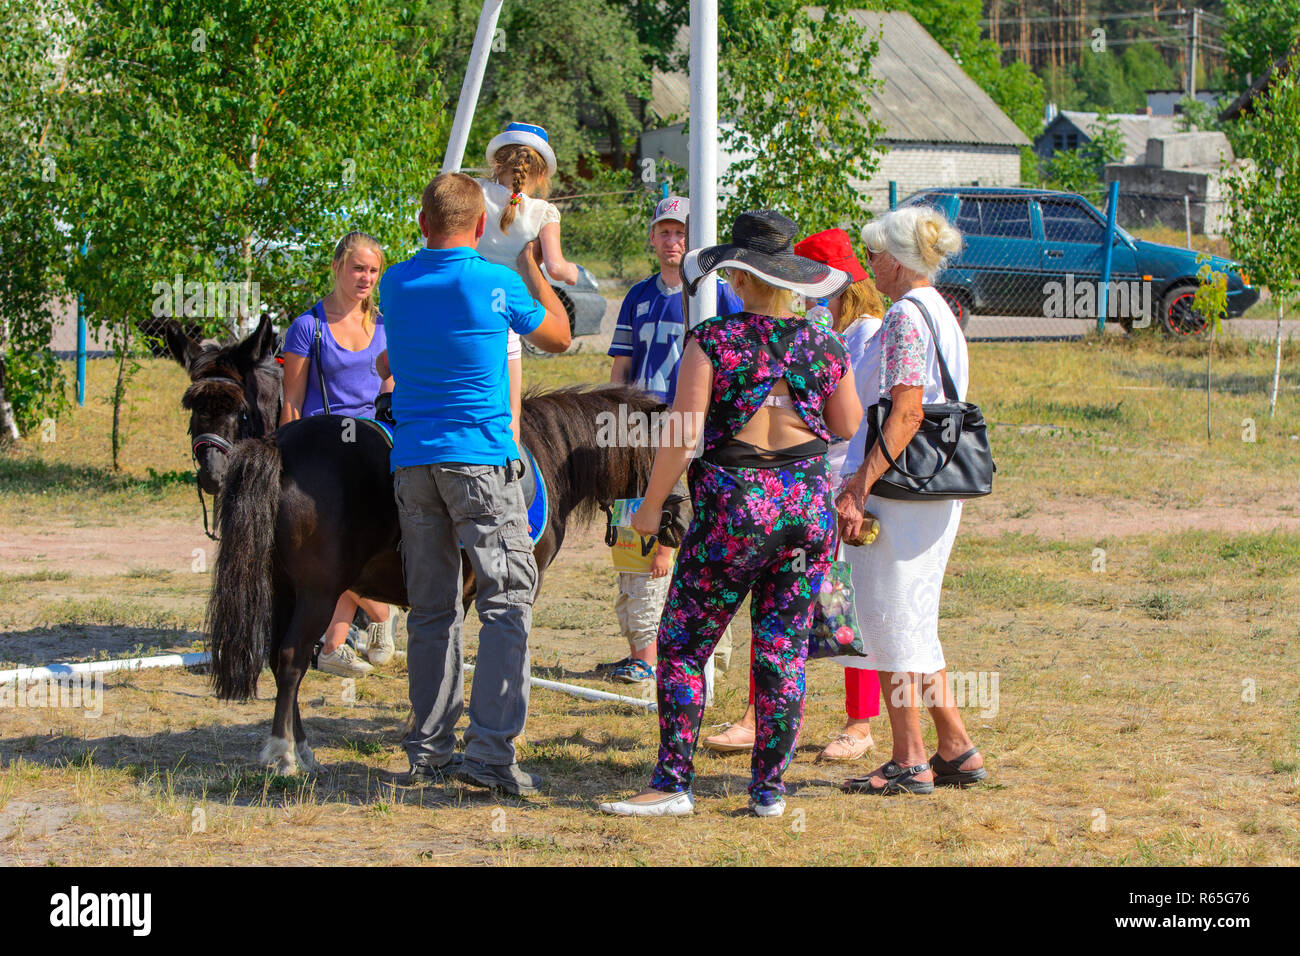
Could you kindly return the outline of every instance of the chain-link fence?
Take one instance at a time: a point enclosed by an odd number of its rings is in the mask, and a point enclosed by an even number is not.
[[[934,280],[972,340],[1066,339],[1082,336],[1101,327],[1108,334],[1151,328],[1178,339],[1203,335],[1208,323],[1193,307],[1201,250],[1227,254],[1226,242],[1203,235],[1207,217],[1216,228],[1221,211],[1170,197],[1120,192],[1115,233],[1109,240],[1105,213],[1080,196],[1035,188],[970,186],[929,189],[902,198],[900,205],[927,204],[941,210],[963,235],[963,249]],[[1228,269],[1228,330],[1246,336],[1272,338],[1276,329],[1275,315],[1248,275]],[[1283,334],[1300,338],[1300,323],[1290,320]],[[1124,223],[1139,223],[1131,232]]]

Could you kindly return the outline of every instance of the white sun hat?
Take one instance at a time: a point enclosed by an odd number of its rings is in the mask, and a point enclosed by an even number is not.
[[[553,151],[549,144],[547,132],[544,128],[536,125],[512,122],[506,128],[489,142],[486,152],[486,160],[491,163],[495,154],[502,146],[514,144],[526,145],[536,150],[546,162],[549,176],[555,176],[557,165]]]

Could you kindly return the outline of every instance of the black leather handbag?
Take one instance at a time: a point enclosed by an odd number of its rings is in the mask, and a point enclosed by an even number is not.
[[[878,442],[890,467],[870,490],[870,494],[886,499],[919,501],[965,499],[991,494],[993,474],[996,468],[991,455],[984,418],[978,406],[957,400],[957,392],[938,342],[935,326],[926,307],[915,298],[908,297],[919,309],[929,329],[939,368],[945,402],[923,405],[924,420],[919,430],[896,461],[881,438],[884,424],[892,409],[892,399],[882,399],[867,411],[867,431],[865,447],[869,449]]]

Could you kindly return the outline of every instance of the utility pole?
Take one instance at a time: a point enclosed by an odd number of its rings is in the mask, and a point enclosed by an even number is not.
[[[1194,99],[1196,95],[1196,66],[1200,8],[1193,8],[1191,26],[1189,36],[1188,71],[1187,88],[1189,96]]]

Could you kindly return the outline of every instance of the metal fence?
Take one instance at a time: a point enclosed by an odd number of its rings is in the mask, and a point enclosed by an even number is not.
[[[963,249],[935,279],[971,340],[1045,340],[1078,338],[1093,331],[1114,334],[1150,328],[1177,338],[1203,335],[1208,323],[1192,304],[1198,286],[1199,248],[1226,254],[1226,244],[1204,234],[1205,225],[1221,226],[1221,208],[1186,197],[1123,192],[1112,182],[1110,195],[1115,197],[1115,223],[1108,222],[1109,196],[1100,209],[1078,195],[1021,187],[949,187],[924,190],[898,199],[902,206],[919,203],[938,207],[963,234]],[[1251,337],[1274,338],[1277,319],[1247,276],[1229,268],[1229,332]],[[1291,320],[1283,335],[1300,339],[1300,325]]]

